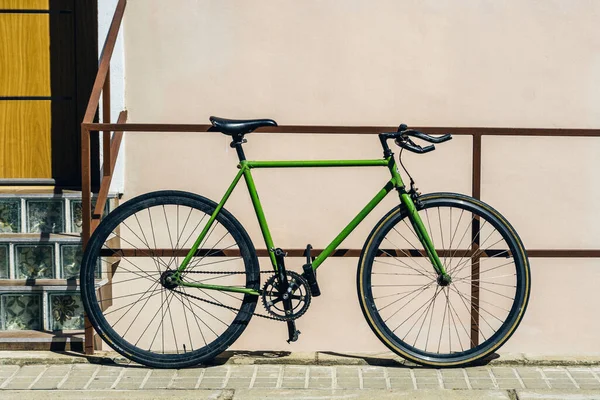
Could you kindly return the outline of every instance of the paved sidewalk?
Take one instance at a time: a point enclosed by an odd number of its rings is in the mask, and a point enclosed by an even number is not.
[[[171,369],[163,370],[146,368],[122,359],[113,354],[106,354],[102,357],[87,358],[80,355],[36,352],[0,352],[0,399],[23,399],[24,394],[28,399],[89,399],[110,398],[145,399],[222,399],[231,400],[254,399],[393,399],[397,398],[420,399],[544,399],[567,400],[600,399],[600,365],[594,357],[538,358],[538,363],[518,357],[502,356],[485,366],[451,369],[429,369],[403,363],[390,357],[367,355],[360,356],[275,353],[243,353],[221,359],[220,365],[177,370]]]
[[[160,390],[173,391],[172,396],[193,396],[197,398],[253,398],[279,398],[274,394],[287,392],[286,398],[310,399],[385,398],[386,394],[403,393],[412,398],[447,398],[450,394],[464,396],[455,398],[541,399],[545,398],[568,399],[567,393],[578,394],[577,399],[600,398],[600,367],[564,366],[545,367],[519,366],[477,367],[462,369],[432,369],[401,367],[353,366],[262,365],[226,365],[178,370],[154,370],[132,365],[67,364],[63,365],[0,365],[0,397],[4,399],[17,398],[21,390],[53,390],[52,397],[57,399],[58,391],[66,398],[94,398],[93,393],[102,393],[108,397],[119,397],[123,390],[129,393],[128,398],[137,398],[133,392],[146,392],[139,397],[157,396]],[[429,397],[419,397],[422,390],[426,390]],[[186,393],[191,390],[199,390],[196,394]]]

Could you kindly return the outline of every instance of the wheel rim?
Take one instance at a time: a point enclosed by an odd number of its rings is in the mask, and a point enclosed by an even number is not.
[[[445,267],[453,282],[447,285],[438,279],[406,215],[399,216],[382,229],[385,233],[373,245],[376,249],[365,287],[369,301],[367,306],[379,325],[394,342],[418,359],[426,360],[443,359],[450,360],[465,359],[482,352],[502,340],[506,340],[506,331],[513,327],[523,301],[524,283],[519,250],[505,227],[488,214],[466,202],[425,201],[419,213]]]
[[[242,331],[241,323],[250,318],[257,297],[237,293],[177,286],[171,279],[175,270],[208,221],[213,208],[180,199],[172,204],[167,204],[163,201],[150,201],[121,215],[110,215],[98,229],[100,235],[90,242],[88,276],[98,289],[88,291],[89,305],[95,312],[97,329],[117,348],[149,360],[161,359],[170,361],[194,358],[221,350],[235,340],[235,331]],[[244,259],[249,257],[247,248],[239,244],[244,240],[239,232],[225,227],[232,225],[222,213],[211,227],[197,254],[191,260],[182,278],[189,282],[199,282],[218,285],[258,288],[258,279],[249,275]]]

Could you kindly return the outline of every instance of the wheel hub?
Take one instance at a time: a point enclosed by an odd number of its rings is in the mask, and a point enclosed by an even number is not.
[[[437,281],[438,285],[445,287],[449,285],[452,281],[452,278],[447,274],[443,274],[438,276]]]
[[[174,277],[173,277],[176,271],[172,270],[167,270],[161,274],[160,281],[161,284],[164,288],[169,289],[173,289],[177,287],[178,287],[178,285],[175,281]]]

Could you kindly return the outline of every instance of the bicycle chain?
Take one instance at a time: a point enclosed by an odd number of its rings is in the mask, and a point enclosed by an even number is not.
[[[240,310],[226,305],[198,297],[197,296],[179,291],[180,290],[171,289],[171,291],[178,293],[184,296],[193,298],[204,302],[210,304],[225,308],[230,310],[239,312]],[[233,272],[219,271],[185,271],[185,273],[191,273],[214,274],[245,274],[246,272],[237,271]],[[253,311],[252,315],[263,318],[278,321],[284,322],[288,321],[288,319],[270,316],[271,315],[264,315]],[[262,274],[269,273],[273,274],[273,271],[258,271]]]

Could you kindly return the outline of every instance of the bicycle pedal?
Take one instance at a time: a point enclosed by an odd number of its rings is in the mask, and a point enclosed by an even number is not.
[[[295,330],[292,336],[291,335],[287,341],[288,345],[289,344],[292,342],[296,342],[298,340],[299,336],[302,333],[298,330]]]
[[[287,321],[288,333],[289,337],[287,341],[288,344],[292,342],[298,341],[298,337],[301,332],[297,330],[295,325],[295,321]]]
[[[305,278],[309,285],[311,294],[313,297],[317,297],[321,295],[320,289],[317,280],[316,275],[316,271],[313,269],[312,264],[306,264],[302,267],[304,271],[301,276]]]

